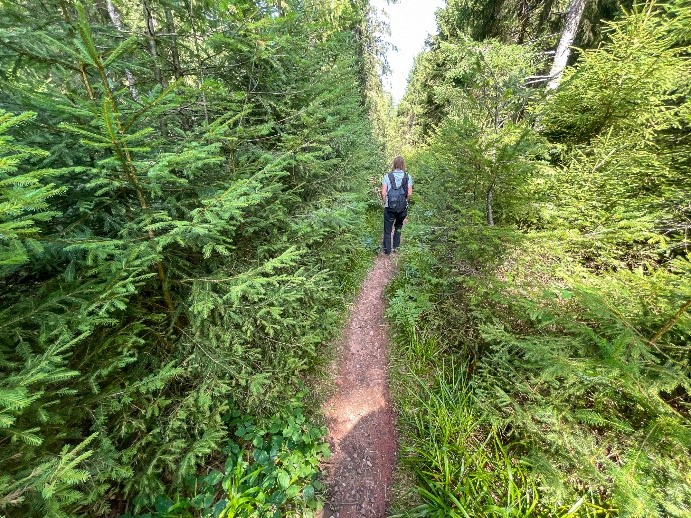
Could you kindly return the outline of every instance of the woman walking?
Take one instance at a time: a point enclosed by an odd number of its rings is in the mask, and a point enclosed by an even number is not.
[[[383,249],[386,256],[392,252],[392,227],[393,229],[393,252],[397,251],[400,246],[401,230],[407,214],[408,203],[412,195],[413,179],[406,171],[405,161],[401,156],[397,156],[393,162],[392,171],[384,176],[382,180],[381,195],[384,205],[384,226]]]

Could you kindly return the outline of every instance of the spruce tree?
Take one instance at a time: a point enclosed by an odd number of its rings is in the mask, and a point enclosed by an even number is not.
[[[367,4],[341,2],[335,11],[322,2],[307,6],[291,2],[172,3],[146,0],[90,4],[63,2],[1,4],[0,33],[6,52],[0,57],[3,129],[11,123],[13,141],[2,135],[2,233],[9,232],[1,279],[0,312],[4,445],[1,465],[0,504],[7,515],[101,515],[151,509],[157,498],[180,491],[206,464],[220,456],[235,432],[233,416],[246,412],[260,419],[284,409],[287,393],[295,393],[305,372],[319,361],[320,346],[331,337],[341,317],[342,298],[351,283],[359,256],[365,203],[360,186],[381,161],[368,121],[357,29],[362,28]],[[17,106],[36,115],[5,116]]]

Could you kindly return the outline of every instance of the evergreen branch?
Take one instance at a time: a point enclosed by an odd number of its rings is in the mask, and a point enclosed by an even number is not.
[[[650,343],[654,345],[671,329],[682,316],[691,306],[691,300],[689,300],[670,318],[650,340]]]
[[[123,125],[122,130],[126,134],[133,124],[142,116],[151,109],[156,106],[173,92],[180,82],[180,80],[176,80],[163,89],[159,95],[153,100],[145,104],[136,112],[131,116],[127,122]]]

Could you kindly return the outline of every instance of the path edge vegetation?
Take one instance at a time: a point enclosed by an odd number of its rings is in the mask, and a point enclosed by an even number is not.
[[[438,13],[439,30],[428,50],[418,57],[408,90],[398,109],[402,140],[409,146],[409,166],[418,187],[399,273],[389,291],[388,315],[394,340],[391,379],[400,432],[400,462],[394,516],[641,516],[687,516],[691,510],[691,421],[689,345],[691,341],[691,273],[688,200],[691,195],[689,93],[689,23],[691,8],[687,2],[620,4],[598,40],[583,41],[557,90],[545,93],[546,63],[538,11],[514,24],[515,2],[452,1]],[[525,26],[528,45],[517,41],[516,26]],[[494,8],[495,17],[489,25],[483,15]]]
[[[8,516],[309,516],[320,504],[319,462],[328,452],[317,408],[312,408],[306,380],[326,360],[322,350],[344,323],[346,302],[355,294],[374,249],[366,217],[374,202],[368,187],[385,165],[376,116],[381,90],[374,61],[379,60],[367,2],[208,2],[48,0],[0,3],[0,263],[0,514]]]

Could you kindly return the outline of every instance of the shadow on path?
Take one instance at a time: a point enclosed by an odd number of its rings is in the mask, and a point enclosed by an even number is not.
[[[352,518],[356,517],[371,518],[385,517],[390,495],[389,493],[396,453],[396,436],[393,412],[387,384],[388,337],[384,314],[384,292],[395,271],[395,260],[385,256],[379,256],[365,281],[353,308],[339,346],[339,362],[336,394],[325,405],[324,411],[327,418],[330,442],[333,454],[326,468],[328,485],[327,501],[323,513],[324,517]]]

